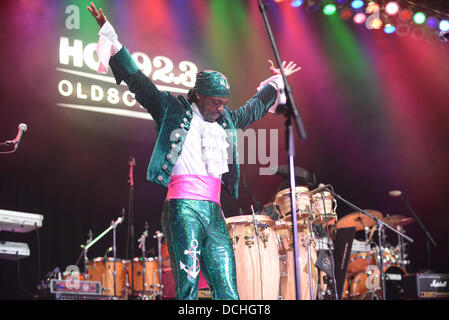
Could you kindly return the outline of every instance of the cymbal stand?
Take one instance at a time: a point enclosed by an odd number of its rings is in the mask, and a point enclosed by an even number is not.
[[[409,211],[413,216],[416,220],[424,232],[427,238],[426,241],[426,246],[428,262],[428,269],[431,270],[431,257],[430,246],[430,242],[436,247],[437,247],[437,243],[436,242],[433,238],[430,233],[421,220],[410,205],[409,198],[405,192],[403,192],[401,198],[404,202]]]
[[[113,242],[114,262],[114,294],[115,296],[116,286],[116,275],[115,277],[116,271],[116,243],[115,230],[118,224],[122,223],[124,219],[124,209],[122,209],[122,216],[117,219],[116,221],[112,221],[109,227],[93,240],[88,243],[90,244],[85,245],[81,245],[81,246],[85,252],[99,240],[106,235],[109,231],[114,230],[113,235]]]
[[[163,297],[163,293],[162,276],[162,264],[161,245],[161,240],[164,236],[164,234],[159,231],[156,231],[155,234],[156,235],[152,238],[156,238],[158,242],[158,268],[159,280],[159,284],[157,284],[158,288],[155,295],[158,296]]]
[[[406,270],[409,263],[409,261],[405,259],[408,257],[408,256],[406,252],[406,245],[407,245],[399,235],[398,237],[399,257],[399,265],[403,267]],[[398,225],[397,228],[398,231],[404,233],[406,233],[405,232],[404,228],[400,225]]]
[[[361,212],[372,219],[377,223],[378,238],[378,242],[380,259],[380,269],[382,284],[382,299],[386,301],[386,292],[385,287],[386,289],[385,275],[383,259],[382,234],[383,228],[385,227],[391,230],[400,236],[404,238],[410,242],[413,242],[413,239],[402,233],[393,228],[389,225],[384,222],[377,217],[369,213],[365,210],[360,208],[343,198],[339,195],[335,193],[332,187],[327,187],[328,191],[335,197],[343,202],[355,210]]]
[[[146,265],[145,261],[146,257],[145,254],[146,250],[145,245],[145,241],[148,236],[148,224],[149,223],[145,222],[145,230],[140,238],[139,237],[138,243],[139,241],[139,246],[137,246],[141,249],[142,253],[142,265],[143,285],[142,283],[143,292],[146,292]]]
[[[126,246],[126,259],[130,259],[129,258],[128,250],[130,249],[131,253],[130,254],[131,256],[130,261],[132,262],[134,258],[134,223],[133,219],[134,213],[134,177],[133,172],[134,172],[133,168],[135,167],[136,163],[135,158],[130,157],[128,162],[129,166],[129,210],[128,214],[129,214],[127,241]],[[134,270],[133,263],[131,263],[131,294],[134,295]]]
[[[87,239],[85,244],[80,246],[82,249],[82,251],[75,264],[77,267],[82,257],[85,259],[83,259],[84,267],[84,272],[83,272],[85,279],[87,279],[88,269],[87,271],[88,262],[87,251],[86,247],[91,241],[92,243],[92,236],[93,238],[92,230],[89,230],[88,236],[89,238]]]
[[[112,221],[111,223],[113,227],[113,271],[114,289],[114,297],[117,297],[117,286],[116,281],[117,283],[116,277],[117,273],[116,270],[116,230],[117,224],[121,222],[122,221],[118,222]]]

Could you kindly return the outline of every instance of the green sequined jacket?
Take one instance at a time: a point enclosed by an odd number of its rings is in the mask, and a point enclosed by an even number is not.
[[[182,151],[182,147],[189,129],[193,115],[191,105],[182,95],[176,97],[169,93],[159,91],[149,78],[140,71],[126,48],[122,47],[120,51],[111,58],[109,63],[117,84],[124,81],[139,103],[148,110],[154,120],[157,133],[157,140],[150,161],[147,172],[147,179],[152,182],[167,187],[170,180],[172,169]],[[268,84],[257,93],[243,106],[235,110],[230,110],[227,106],[221,116],[216,121],[227,131],[227,140],[232,150],[232,162],[228,166],[230,171],[222,175],[222,185],[236,200],[238,196],[238,189],[240,173],[237,149],[237,129],[243,129],[264,116],[270,107],[275,103],[277,96],[277,90],[272,86]]]

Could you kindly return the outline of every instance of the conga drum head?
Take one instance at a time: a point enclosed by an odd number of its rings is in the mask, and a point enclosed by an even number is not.
[[[311,201],[310,193],[308,188],[303,186],[297,186],[295,190],[296,194],[296,207],[297,215],[298,219],[305,219],[309,218],[312,214]],[[291,197],[290,188],[282,190],[276,194],[274,203],[276,204],[279,211],[279,218],[285,220],[292,221],[291,204]]]

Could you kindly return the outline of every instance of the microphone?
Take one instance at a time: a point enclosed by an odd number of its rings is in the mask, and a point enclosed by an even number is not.
[[[439,34],[439,38],[441,42],[448,42],[449,40],[449,31],[441,31]]]
[[[389,191],[389,195],[392,197],[401,197],[403,195],[402,191],[398,190],[391,190],[393,191]]]
[[[325,185],[321,183],[320,183],[318,187],[318,188],[315,189],[309,192],[312,194],[314,194],[319,193],[326,190],[332,186],[329,184]]]
[[[17,135],[14,140],[7,141],[6,144],[13,145],[14,145],[14,149],[15,151],[18,147],[22,137],[24,131],[25,132],[27,129],[27,125],[23,123],[20,123],[18,127],[19,130]]]

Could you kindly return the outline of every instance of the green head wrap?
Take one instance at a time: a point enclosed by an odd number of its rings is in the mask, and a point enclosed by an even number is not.
[[[208,96],[224,97],[228,97],[230,94],[230,86],[226,77],[221,73],[216,71],[210,70],[205,70],[198,73],[196,77],[195,87],[194,85],[193,91],[197,92],[200,94]]]

